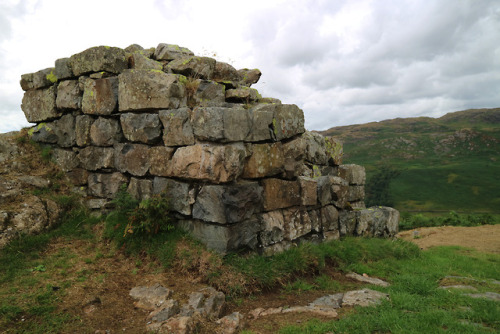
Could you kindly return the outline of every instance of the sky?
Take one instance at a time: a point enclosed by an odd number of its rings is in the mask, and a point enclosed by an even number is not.
[[[310,130],[324,130],[334,126],[357,124],[388,119],[424,116],[438,117],[450,112],[474,108],[500,108],[500,1],[492,0],[212,0],[0,0],[0,134],[29,126],[20,107],[23,93],[19,84],[21,74],[34,72],[53,66],[56,59],[68,57],[93,46],[106,45],[124,48],[136,43],[146,48],[155,47],[160,43],[176,44],[191,49],[196,55],[210,56],[239,68],[259,68],[264,74],[255,86],[263,96],[277,98],[285,103],[298,105],[304,112],[306,128]]]

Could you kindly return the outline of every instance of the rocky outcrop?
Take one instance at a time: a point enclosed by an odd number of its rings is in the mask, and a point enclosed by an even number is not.
[[[161,44],[156,48],[145,50],[136,45],[124,49],[102,46],[91,48],[67,58],[57,60],[54,68],[22,76],[21,86],[25,91],[22,107],[28,121],[38,124],[31,130],[33,140],[56,147],[59,158],[58,162],[75,184],[90,197],[94,206],[112,199],[124,183],[133,196],[141,200],[165,190],[172,197],[171,207],[180,227],[190,232],[211,248],[224,252],[246,247],[270,255],[304,239],[335,239],[345,235],[392,236],[397,232],[398,212],[389,208],[364,208],[364,167],[342,164],[343,147],[338,140],[305,130],[303,111],[295,105],[282,104],[279,100],[262,97],[251,85],[257,82],[262,74],[259,70],[239,69],[211,58],[195,56],[190,50],[175,45]]]

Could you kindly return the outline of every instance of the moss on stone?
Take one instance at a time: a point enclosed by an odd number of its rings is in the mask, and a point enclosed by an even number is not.
[[[46,75],[46,79],[52,83],[56,83],[58,80],[57,76],[53,73],[55,72],[51,70],[51,72],[50,73]]]

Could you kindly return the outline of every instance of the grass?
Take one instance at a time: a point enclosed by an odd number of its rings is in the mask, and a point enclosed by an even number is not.
[[[419,213],[419,214],[402,213],[399,226],[401,230],[409,230],[423,227],[446,226],[461,226],[465,227],[478,226],[492,224],[499,224],[500,220],[498,216],[489,214],[459,214],[454,211],[450,211],[447,215],[430,216]]]

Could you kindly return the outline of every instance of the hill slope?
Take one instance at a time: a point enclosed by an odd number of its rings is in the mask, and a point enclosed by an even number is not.
[[[448,210],[478,212],[500,212],[500,108],[467,110],[447,114],[439,118],[424,117],[389,120],[364,124],[336,127],[322,132],[322,134],[336,137],[344,141],[345,163],[355,163],[367,167],[368,178],[380,175],[381,170],[392,168],[398,171],[391,181],[389,191],[392,196],[393,206],[403,211],[418,210],[428,211],[433,210]]]

